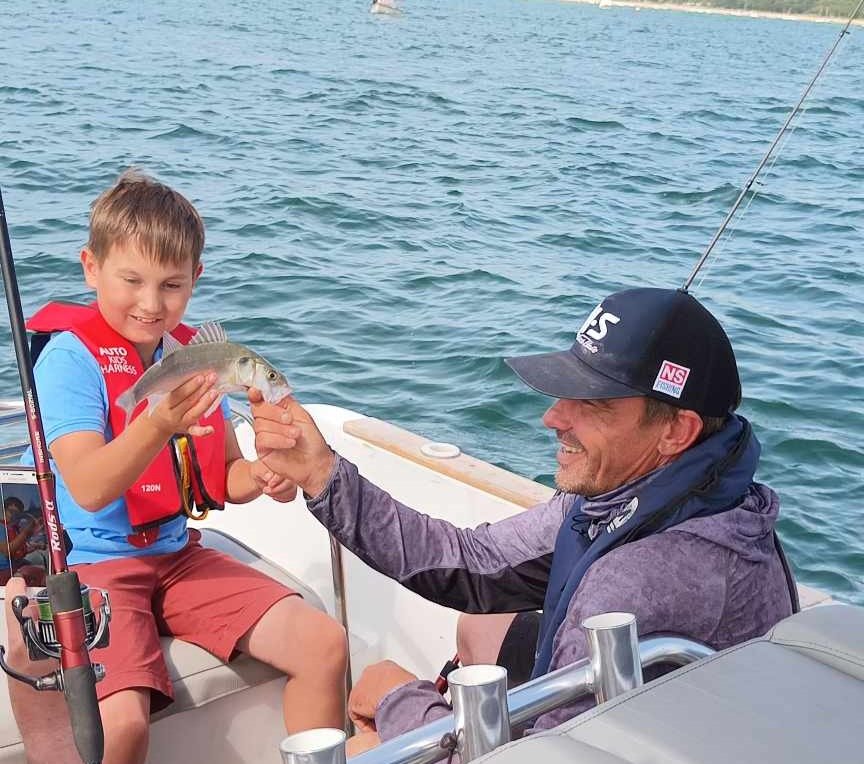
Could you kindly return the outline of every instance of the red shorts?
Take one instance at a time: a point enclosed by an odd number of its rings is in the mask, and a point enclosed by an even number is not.
[[[109,647],[92,651],[91,659],[106,666],[106,677],[96,685],[99,700],[119,691],[136,687],[151,688],[151,712],[163,708],[173,700],[173,690],[160,645],[159,636],[174,636],[201,647],[224,661],[230,660],[238,642],[276,602],[297,592],[227,555],[200,545],[198,531],[190,531],[190,543],[178,552],[163,555],[126,557],[93,564],[80,564],[73,567],[82,582],[91,587],[108,590],[112,609]]]

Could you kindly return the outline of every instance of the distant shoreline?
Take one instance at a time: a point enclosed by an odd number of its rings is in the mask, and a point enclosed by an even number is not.
[[[763,18],[824,23],[845,24],[849,17],[836,17],[754,10],[725,8],[699,4],[655,2],[648,0],[564,0],[568,2],[577,2],[595,5],[602,8],[615,7],[630,7],[639,9],[662,10],[667,10],[758,18]],[[858,18],[852,25],[864,26],[864,19]]]

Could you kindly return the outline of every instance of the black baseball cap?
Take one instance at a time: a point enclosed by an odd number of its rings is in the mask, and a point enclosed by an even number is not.
[[[722,417],[737,407],[741,399],[741,387],[734,353],[729,339],[715,317],[688,292],[679,289],[639,288],[615,293],[603,300],[589,315],[577,332],[575,342],[569,350],[509,358],[505,361],[524,382],[537,391],[556,398],[573,399],[608,399],[639,396],[647,396],[708,416]]]

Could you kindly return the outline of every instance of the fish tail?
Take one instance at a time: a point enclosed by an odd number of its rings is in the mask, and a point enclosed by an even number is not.
[[[132,388],[131,387],[116,398],[116,405],[125,411],[126,419],[126,424],[128,425],[131,416],[136,406],[136,399]]]

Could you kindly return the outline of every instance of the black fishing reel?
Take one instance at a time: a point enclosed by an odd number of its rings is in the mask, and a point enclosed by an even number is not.
[[[47,589],[42,589],[35,594],[38,613],[37,621],[23,613],[30,603],[30,599],[24,595],[15,596],[11,603],[12,610],[20,625],[22,636],[31,660],[59,659],[61,655],[61,646],[58,640]],[[109,642],[109,623],[112,616],[108,592],[103,589],[98,590],[102,600],[98,609],[100,614],[98,621],[91,603],[91,588],[81,584],[81,595],[86,635],[85,645],[88,652],[94,649],[107,647]],[[5,660],[5,649],[0,645],[0,667],[6,674],[38,690],[63,690],[62,671],[58,669],[42,677],[30,677],[11,668]],[[105,670],[102,664],[95,663],[91,665],[97,682],[105,677]]]

